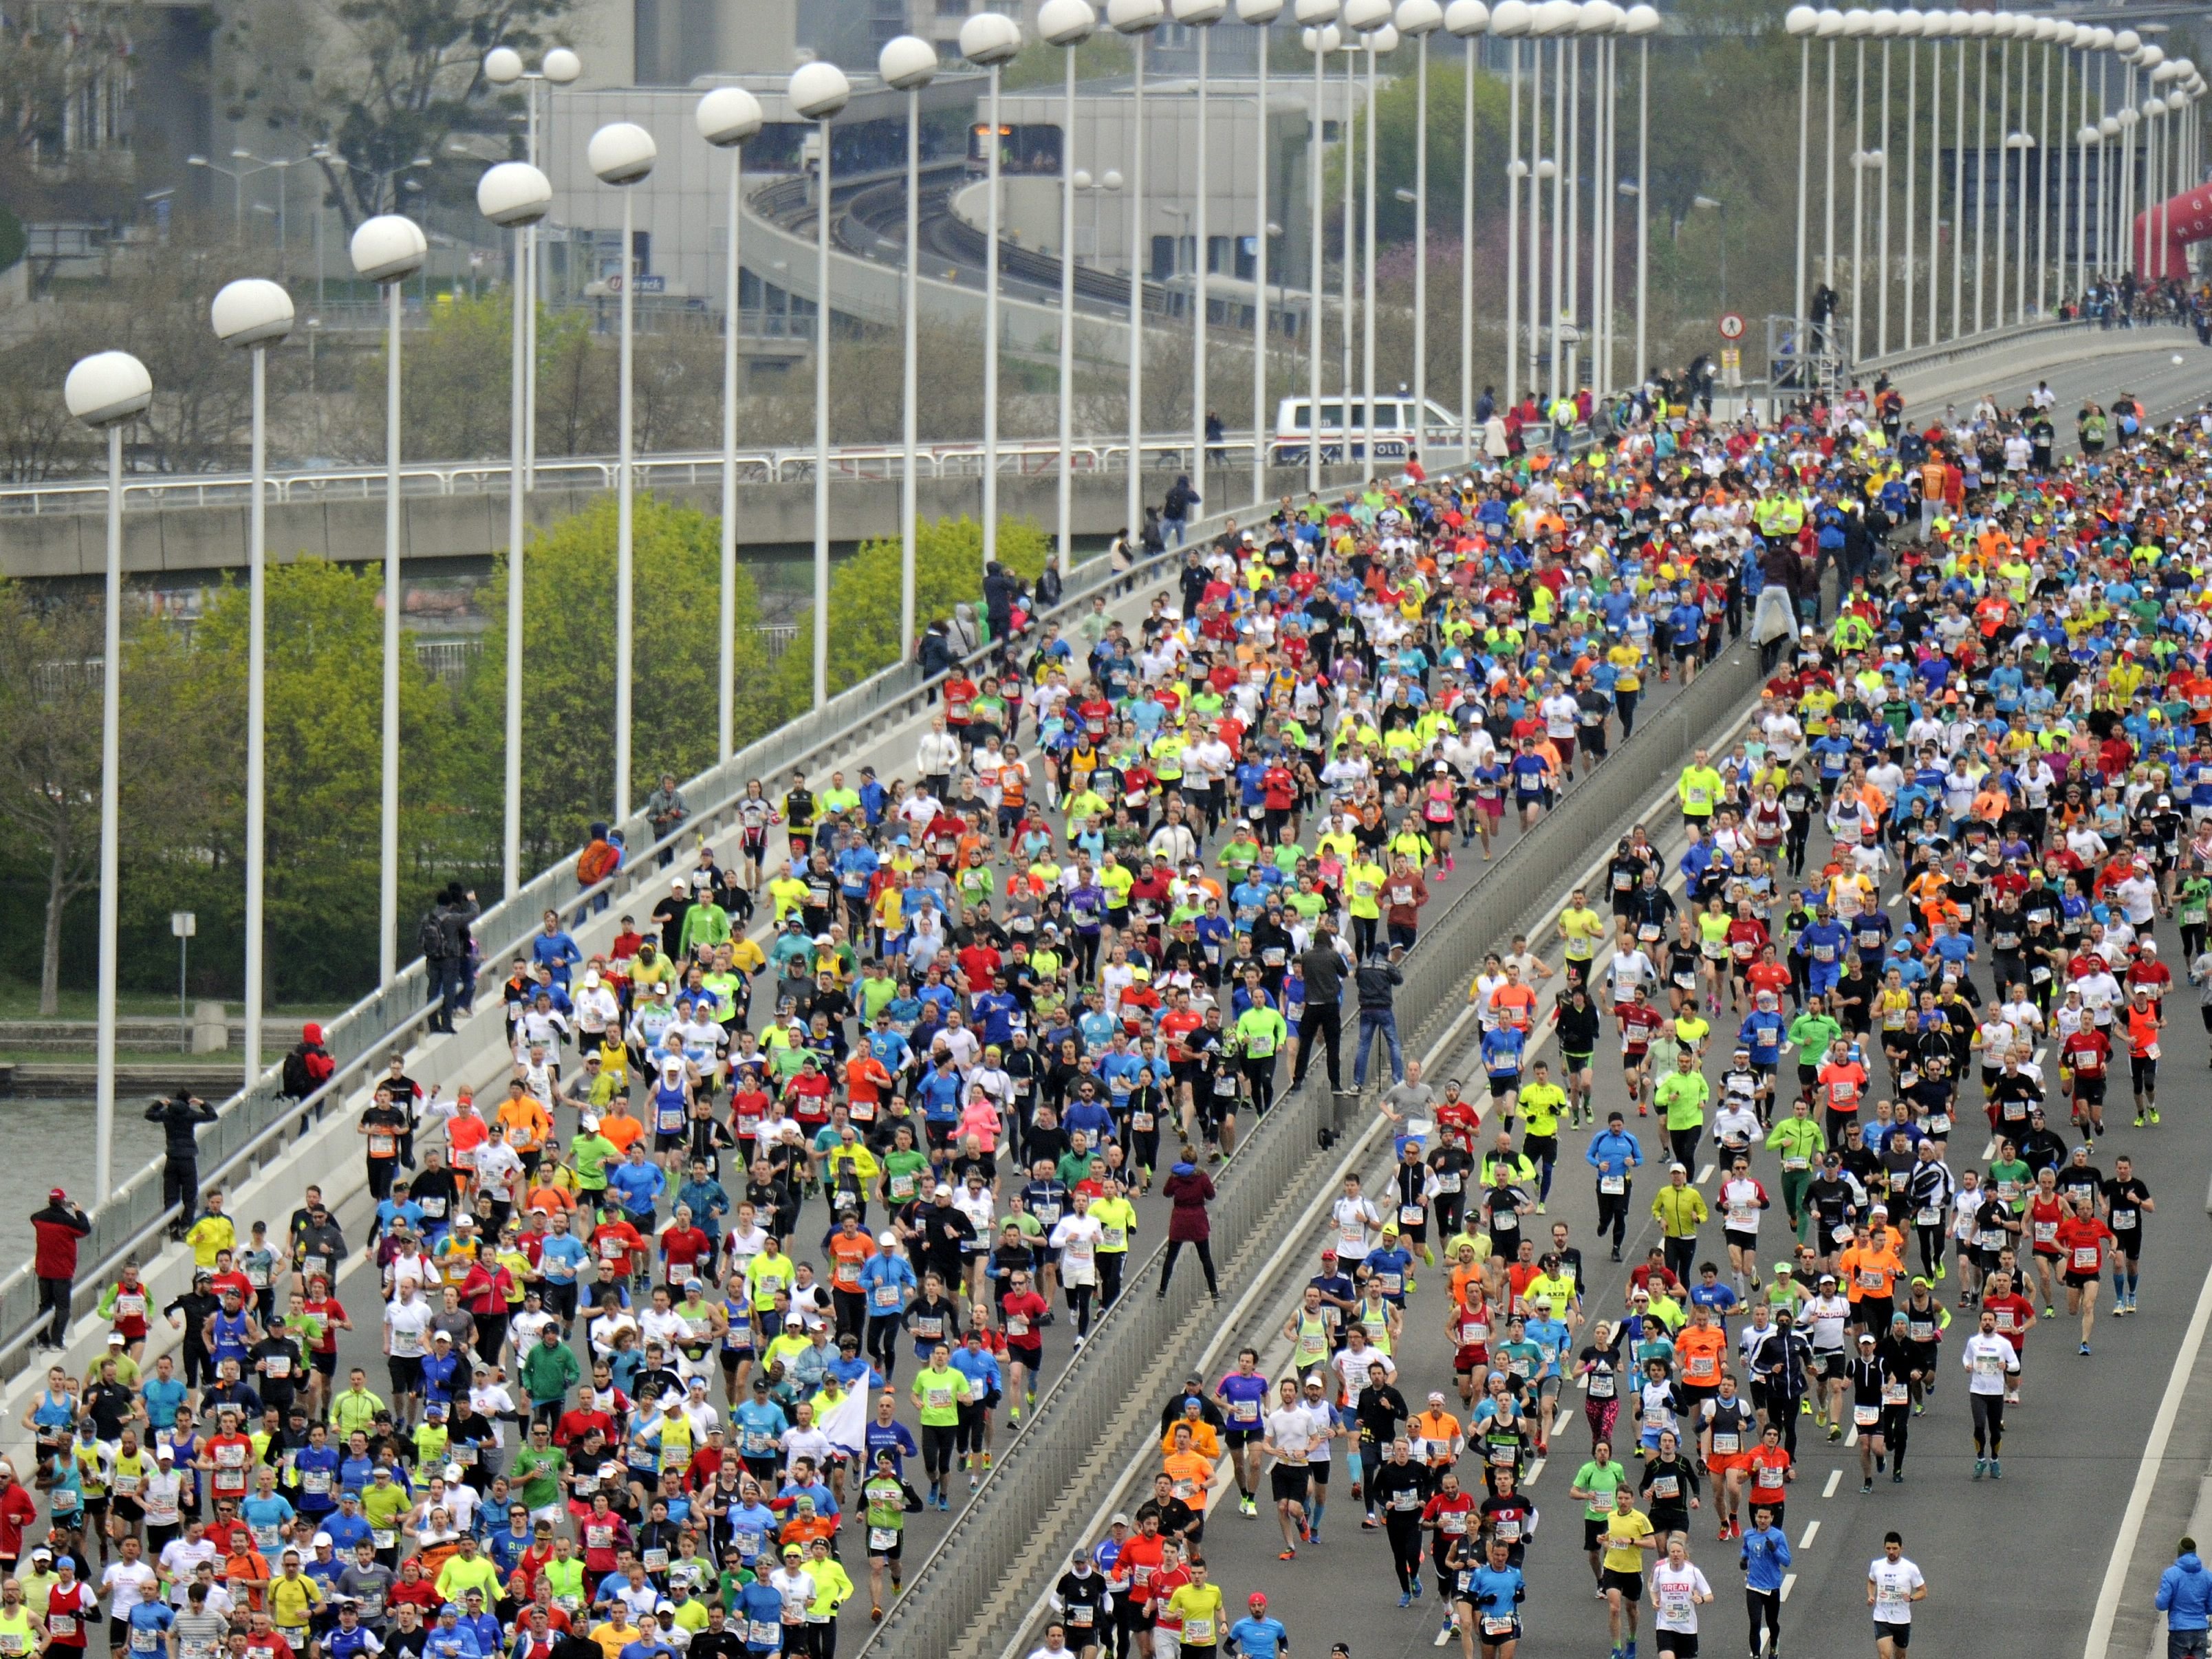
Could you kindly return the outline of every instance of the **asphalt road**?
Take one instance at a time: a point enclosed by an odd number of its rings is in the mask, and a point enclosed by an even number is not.
[[[2148,1221],[2140,1315],[2112,1320],[2108,1280],[2089,1358],[2075,1355],[2075,1334],[2062,1316],[2027,1339],[2022,1404],[2008,1410],[2002,1483],[1971,1480],[1972,1451],[1957,1341],[1970,1326],[1957,1315],[1942,1352],[1940,1391],[1911,1427],[1905,1482],[1860,1495],[1856,1450],[1803,1432],[1786,1522],[1795,1559],[1783,1615],[1786,1651],[1820,1656],[1872,1651],[1863,1581],[1886,1529],[1899,1529],[1932,1588],[1916,1612],[1915,1654],[2069,1654],[2081,1651],[2147,1437],[2212,1260],[2200,1203],[2212,1165],[2205,1037],[2195,1016],[2196,993],[2183,984],[2171,998],[2160,1127],[2136,1132],[2119,1109],[2093,1159],[2108,1172],[2113,1155],[2129,1153],[2160,1208]],[[1317,1657],[1341,1641],[1357,1659],[1401,1659],[1431,1650],[1441,1618],[1431,1579],[1425,1599],[1402,1612],[1382,1535],[1362,1532],[1340,1454],[1321,1544],[1279,1563],[1279,1536],[1262,1477],[1259,1516],[1239,1518],[1233,1500],[1216,1504],[1203,1546],[1235,1610],[1256,1589],[1289,1627],[1295,1651]],[[1590,1443],[1578,1393],[1569,1384],[1565,1421],[1529,1487],[1543,1518],[1525,1567],[1529,1589],[1519,1659],[1605,1653],[1608,1632],[1581,1549],[1581,1510],[1566,1491]],[[1627,1271],[1658,1238],[1648,1206],[1656,1178],[1644,1171],[1623,1267],[1593,1243],[1596,1218],[1585,1129],[1563,1137],[1561,1170],[1544,1221],[1566,1220],[1584,1255],[1589,1317],[1619,1318]],[[1420,1273],[1399,1349],[1400,1389],[1417,1412],[1434,1388],[1460,1413],[1442,1321],[1449,1292],[1443,1271]],[[1691,1559],[1705,1569],[1718,1599],[1702,1612],[1706,1655],[1746,1651],[1738,1547],[1716,1543],[1711,1505],[1693,1515]],[[2202,1434],[2178,1433],[2168,1449],[2169,1474],[2192,1501],[2204,1464]],[[2168,1556],[2173,1528],[2146,1532],[2129,1591],[2138,1598]],[[1598,1121],[1626,1096],[1603,1039],[1596,1065]],[[1954,1171],[1979,1164],[1985,1136],[1964,1133],[1950,1145]],[[1787,1253],[1779,1198],[1761,1229],[1769,1263]],[[1285,1359],[1273,1331],[1248,1332],[1279,1376]],[[1759,1149],[1752,1173],[1778,1194],[1778,1159]],[[1631,1121],[1650,1155],[1658,1156],[1657,1118]],[[2171,963],[2180,947],[2171,927],[2159,928],[2161,953]],[[1715,1018],[1714,1048],[1731,1047],[1734,1021]],[[1978,1083],[1967,1085],[1966,1121],[1978,1125]],[[2148,1632],[2144,1607],[2130,1606],[2127,1629]],[[1709,1254],[1725,1263],[1715,1222],[1707,1224]],[[1469,1490],[1479,1487],[1480,1469],[1462,1460]],[[1653,1654],[1648,1616],[1639,1655]],[[1472,1055],[1449,1057],[1472,1076]]]
[[[1908,418],[1916,421],[1939,415],[1944,404],[1954,404],[1963,415],[1985,389],[2003,406],[2015,406],[2044,379],[2057,395],[2056,414],[2063,447],[2073,447],[2073,415],[2085,398],[2094,397],[2108,409],[2119,393],[2130,391],[2142,399],[2154,419],[2161,421],[2195,409],[2212,395],[2212,355],[2180,330],[2163,329],[2154,332],[2118,330],[2096,337],[2097,353],[2038,371],[2032,358],[1997,353],[1986,364],[1968,360],[1899,378]]]

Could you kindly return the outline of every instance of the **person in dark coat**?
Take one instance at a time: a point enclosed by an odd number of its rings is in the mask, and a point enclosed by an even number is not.
[[[165,1140],[163,1208],[175,1210],[171,1231],[179,1238],[191,1223],[197,1203],[197,1132],[198,1126],[216,1121],[216,1111],[181,1085],[169,1099],[155,1101],[143,1114],[147,1121],[161,1126]]]
[[[982,585],[982,595],[989,631],[994,640],[1004,640],[1011,635],[1012,610],[1018,592],[1018,585],[1014,577],[996,560],[988,561]]]
[[[1176,1261],[1187,1244],[1194,1250],[1203,1272],[1211,1297],[1217,1302],[1220,1299],[1216,1269],[1210,1250],[1210,1221],[1206,1207],[1217,1193],[1208,1176],[1194,1163],[1194,1151],[1186,1145],[1180,1161],[1174,1164],[1162,1189],[1172,1206],[1167,1232],[1169,1245],[1157,1296],[1164,1300]]]
[[[78,1241],[90,1231],[91,1222],[82,1209],[69,1200],[64,1188],[51,1189],[46,1205],[30,1216],[35,1239],[33,1267],[40,1291],[39,1316],[52,1314],[51,1324],[36,1346],[55,1350],[64,1347],[71,1305],[71,1291],[77,1267]]]

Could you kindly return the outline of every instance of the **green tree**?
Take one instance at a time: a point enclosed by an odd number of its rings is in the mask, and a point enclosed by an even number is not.
[[[271,567],[267,578],[265,759],[266,957],[272,1000],[356,995],[373,983],[378,958],[377,923],[381,824],[382,594],[380,574],[308,560]],[[245,749],[249,597],[242,585],[221,591],[192,631],[188,649],[179,637],[172,647],[190,667],[175,714],[177,726],[195,734],[197,764],[211,793],[189,846],[171,854],[163,892],[189,898],[201,918],[199,944],[216,953],[242,951]],[[404,635],[401,664],[401,956],[410,955],[411,918],[454,869],[479,867],[491,836],[457,787],[458,724],[452,696],[420,666],[410,638]]]
[[[527,866],[538,868],[577,845],[588,822],[610,817],[612,800],[616,502],[607,498],[529,542],[525,556],[523,831]],[[641,495],[635,504],[633,795],[641,803],[661,770],[690,778],[714,762],[717,731],[720,593],[719,522],[696,510]],[[472,795],[496,805],[503,774],[506,644],[503,627],[489,631],[464,689],[471,739]],[[758,604],[751,579],[741,567],[736,590],[738,742],[747,742],[776,723],[772,686],[757,635]],[[507,579],[504,558],[496,561],[486,592],[503,595]]]
[[[40,1012],[57,1011],[65,918],[73,901],[98,887],[103,681],[98,664],[105,651],[104,605],[41,601],[14,581],[0,580],[0,823],[11,831],[17,854],[42,866],[45,895],[40,963]],[[182,682],[167,631],[147,620],[143,607],[126,604],[124,645],[120,817],[126,855],[167,853],[197,814],[192,807],[204,775],[186,760],[191,728],[170,718]]]
[[[829,691],[833,695],[908,655],[911,643],[899,640],[902,547],[896,537],[867,541],[832,574],[830,599]],[[982,579],[981,526],[964,515],[959,519],[933,520],[918,525],[915,538],[916,626],[951,616],[956,604],[980,601]],[[1039,526],[1027,521],[1001,520],[998,539],[998,560],[1026,583],[1039,577],[1051,550],[1051,539]],[[776,666],[781,705],[793,714],[811,707],[812,678],[811,606],[799,618],[798,637]]]

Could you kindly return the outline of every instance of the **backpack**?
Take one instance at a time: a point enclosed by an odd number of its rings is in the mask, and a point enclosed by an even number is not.
[[[440,959],[445,953],[444,935],[437,912],[434,908],[425,913],[418,923],[416,947],[418,953],[426,960]]]
[[[586,886],[593,885],[612,874],[617,865],[617,855],[611,843],[603,841],[596,841],[588,844],[579,855],[575,872],[578,881]]]
[[[316,1084],[308,1068],[305,1054],[296,1048],[286,1054],[282,1062],[280,1093],[285,1097],[302,1099],[313,1092]]]

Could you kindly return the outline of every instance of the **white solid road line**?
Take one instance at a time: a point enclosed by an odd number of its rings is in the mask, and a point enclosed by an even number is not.
[[[1797,1575],[1793,1572],[1785,1574],[1779,1589],[1779,1599],[1786,1602],[1797,1579]]]
[[[1832,1498],[1836,1493],[1842,1480],[1843,1471],[1838,1468],[1832,1471],[1822,1493],[1823,1498]]]
[[[1821,1523],[1816,1519],[1808,1522],[1796,1547],[1801,1551],[1809,1547],[1819,1531]]]
[[[2169,1374],[2169,1377],[2140,1459],[2136,1479],[2117,1534],[2085,1643],[2084,1659],[2107,1659],[2113,1625],[2122,1600],[2127,1577],[2159,1472],[2191,1374],[2212,1319],[2212,1274],[2207,1275]]]
[[[1709,1163],[1701,1168],[1695,1177],[1694,1184],[1701,1188],[1711,1180],[1716,1168],[1715,1164]]]

